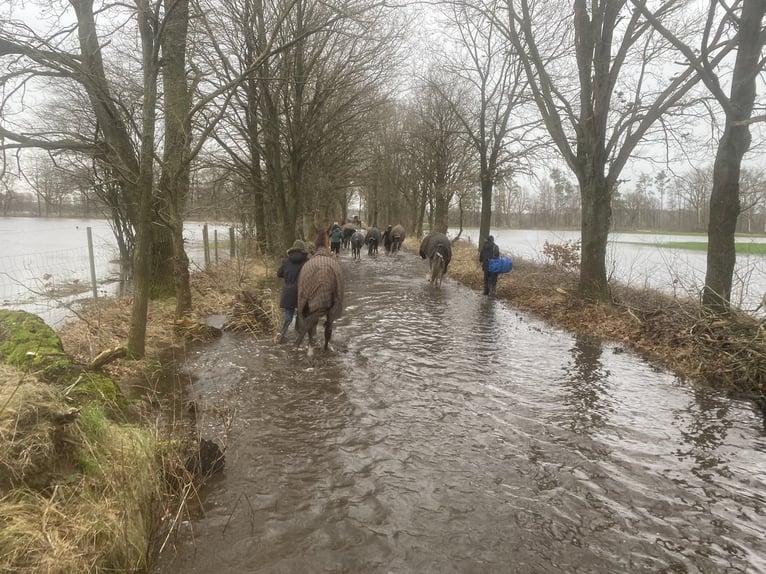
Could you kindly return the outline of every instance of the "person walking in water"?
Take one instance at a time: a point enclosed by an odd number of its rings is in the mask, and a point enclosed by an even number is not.
[[[280,337],[279,342],[284,343],[288,329],[293,320],[298,303],[298,280],[301,269],[308,259],[308,255],[303,241],[298,239],[287,252],[287,257],[283,259],[277,272],[277,277],[284,279],[284,284],[281,291],[279,304],[283,312],[283,321],[280,331]]]
[[[483,295],[495,296],[498,273],[493,273],[489,271],[489,261],[500,256],[500,252],[499,248],[494,242],[494,237],[489,235],[480,250],[479,256],[479,260],[482,266],[484,277]]]
[[[383,231],[382,239],[386,253],[386,254],[390,254],[392,242],[392,236],[391,238],[392,229],[392,225],[389,224],[384,232]]]
[[[334,222],[330,232],[330,240],[331,250],[333,254],[339,255],[343,234],[342,229],[338,223]]]

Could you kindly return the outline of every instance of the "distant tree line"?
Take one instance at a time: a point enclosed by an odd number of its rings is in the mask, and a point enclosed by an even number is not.
[[[709,200],[712,188],[712,166],[671,176],[664,169],[653,176],[641,172],[634,186],[622,181],[614,197],[612,231],[704,232],[709,218]],[[491,227],[578,229],[581,217],[580,194],[576,184],[559,169],[555,169],[535,186],[502,181],[496,184],[491,213]],[[107,217],[106,204],[95,189],[49,162],[40,161],[31,169],[27,169],[24,188],[34,190],[16,193],[9,177],[0,195],[3,216],[72,217]],[[186,205],[186,219],[191,220],[238,222],[241,227],[247,224],[242,217],[241,198],[246,192],[246,185],[223,168],[211,168],[194,172]],[[742,168],[740,185],[742,207],[736,230],[742,234],[766,234],[766,169]],[[451,199],[447,223],[453,230],[460,226],[478,228],[481,223],[481,189],[477,187]],[[385,193],[379,202],[364,201],[361,216],[368,225],[384,225],[392,221],[407,221],[412,230],[419,229],[417,219],[382,199],[396,197],[397,193]],[[343,215],[330,215],[349,221],[351,212],[357,212],[352,199]],[[426,216],[419,227],[429,227],[428,210],[424,209]],[[367,189],[366,196],[374,198]],[[359,188],[357,194],[366,194]]]

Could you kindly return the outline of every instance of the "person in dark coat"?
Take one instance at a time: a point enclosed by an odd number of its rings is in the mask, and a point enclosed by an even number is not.
[[[331,252],[337,255],[341,254],[340,253],[340,249],[343,237],[343,233],[342,229],[336,221],[331,228],[329,233],[330,239]]]
[[[280,331],[280,342],[284,342],[286,335],[288,329],[293,320],[298,304],[298,279],[302,268],[308,259],[308,254],[306,251],[304,242],[300,240],[296,240],[287,252],[287,257],[283,259],[277,272],[277,277],[284,279],[284,284],[281,291],[279,304],[284,314],[283,322]]]
[[[483,294],[493,296],[495,295],[498,274],[489,272],[489,260],[500,256],[500,252],[499,248],[494,242],[494,237],[490,234],[485,241],[479,253],[479,258],[484,274],[484,283]]]
[[[392,240],[392,225],[389,224],[385,230],[382,235],[382,239],[386,253],[389,254],[391,250]]]

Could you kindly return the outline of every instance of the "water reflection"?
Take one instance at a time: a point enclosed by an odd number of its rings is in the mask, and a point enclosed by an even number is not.
[[[579,433],[592,433],[605,426],[609,420],[609,414],[613,409],[609,395],[608,374],[604,369],[601,360],[603,349],[601,343],[591,338],[578,334],[575,338],[573,346],[570,350],[572,361],[566,368],[566,374],[561,383],[564,393],[563,400],[565,405],[569,407],[567,427],[573,431]]]
[[[726,443],[727,435],[732,425],[732,421],[729,413],[732,403],[730,399],[707,390],[693,388],[692,393],[693,400],[684,408],[675,411],[675,420],[684,443],[677,451],[680,458],[693,460],[694,464],[692,470],[700,479],[711,480],[713,473],[726,474],[724,453],[720,447]]]

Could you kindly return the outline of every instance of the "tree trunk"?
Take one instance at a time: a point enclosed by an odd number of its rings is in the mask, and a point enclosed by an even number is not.
[[[703,297],[703,303],[708,307],[723,311],[727,309],[730,301],[734,268],[736,260],[735,243],[736,224],[740,209],[739,192],[739,177],[742,157],[749,144],[749,130],[744,126],[726,128],[719,145],[714,165],[713,188],[711,195],[708,235],[707,265]],[[746,132],[746,136],[740,133],[731,132]]]
[[[268,245],[266,233],[265,192],[265,185],[263,181],[261,164],[262,156],[259,144],[258,123],[258,104],[259,100],[258,85],[255,80],[249,80],[246,84],[248,107],[247,120],[248,146],[250,154],[249,177],[247,195],[249,199],[246,210],[250,212],[248,219],[253,223],[257,247],[262,254],[268,251]]]
[[[484,246],[484,241],[490,234],[492,210],[493,182],[491,177],[486,167],[482,167],[481,184],[481,198],[482,196],[479,237],[479,247]]]
[[[580,294],[584,297],[605,301],[609,300],[610,292],[606,274],[606,249],[611,218],[611,209],[609,187],[606,178],[597,174],[590,174],[580,177],[579,181],[583,200],[581,225],[582,254],[579,286]]]
[[[175,296],[174,262],[173,233],[166,216],[165,220],[161,222],[155,220],[149,230],[153,237],[152,242],[151,267],[149,296],[153,299],[161,299]],[[160,207],[155,197],[154,207],[150,212],[150,218]]]
[[[149,295],[151,282],[152,225],[150,215],[151,211],[147,207],[139,210],[143,215],[143,219],[136,225],[136,242],[133,259],[133,303],[131,309],[131,322],[127,345],[129,358],[142,358],[145,354],[145,341]]]
[[[148,304],[151,280],[152,232],[152,225],[151,211],[154,180],[153,161],[154,161],[157,93],[157,63],[154,57],[154,41],[152,33],[152,14],[147,0],[139,0],[138,5],[138,23],[142,42],[143,86],[144,99],[142,109],[141,135],[138,177],[137,183],[130,194],[136,207],[136,245],[134,255],[134,294],[127,348],[129,358],[142,358],[145,354],[145,346]]]
[[[726,108],[726,126],[718,147],[713,170],[713,183],[709,211],[707,267],[702,303],[709,308],[723,312],[729,309],[734,268],[736,260],[735,243],[736,224],[740,212],[739,181],[742,159],[750,146],[751,136],[746,120],[751,116],[756,93],[756,79],[761,68],[760,55],[763,44],[761,26],[766,10],[766,3],[762,0],[744,0],[740,21],[739,42],[732,78],[731,96]]]
[[[433,222],[432,231],[446,233],[448,228],[448,219],[449,197],[445,190],[441,189],[435,195]]]
[[[176,308],[175,315],[177,319],[187,315],[191,311],[192,301],[188,267],[189,261],[185,250],[183,238],[184,211],[190,183],[191,128],[190,121],[190,99],[185,74],[186,48],[189,14],[188,0],[165,0],[166,24],[162,39],[163,68],[162,73],[165,101],[165,142],[159,190],[163,193],[170,238],[170,264],[159,270],[160,280],[155,276],[155,287],[163,292],[168,285],[165,270],[171,270],[170,284],[176,298]],[[167,245],[163,241],[157,247]],[[154,252],[163,257],[167,254]]]

